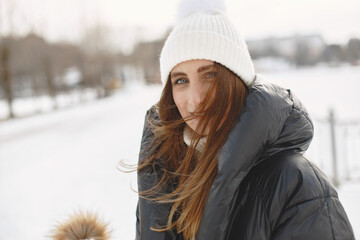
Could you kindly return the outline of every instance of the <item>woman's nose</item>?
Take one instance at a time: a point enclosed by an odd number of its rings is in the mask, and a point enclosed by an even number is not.
[[[188,108],[189,112],[195,112],[203,99],[203,92],[202,85],[198,83],[194,83],[196,84],[191,84],[188,99]]]

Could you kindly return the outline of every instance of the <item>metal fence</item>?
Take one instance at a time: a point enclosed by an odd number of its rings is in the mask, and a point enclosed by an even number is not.
[[[314,123],[315,129],[314,140],[308,154],[310,159],[316,163],[320,168],[323,171],[330,177],[334,185],[337,186],[343,181],[356,180],[360,180],[360,119],[344,121],[336,120],[338,119],[333,110],[329,110],[328,116],[325,118],[315,118]]]

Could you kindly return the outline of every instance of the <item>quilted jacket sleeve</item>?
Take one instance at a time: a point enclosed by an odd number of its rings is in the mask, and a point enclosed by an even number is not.
[[[343,208],[337,197],[333,197],[329,196],[324,198],[312,199],[308,201],[294,205],[284,211],[281,218],[281,221],[274,232],[272,239],[276,240],[289,239],[299,240],[301,239],[318,240],[322,239],[337,240],[355,240],[351,226]]]
[[[226,239],[267,240],[285,240],[289,239],[294,240],[351,240],[355,239],[351,225],[334,189],[329,182],[324,174],[311,163],[301,155],[290,151],[286,151],[266,160],[261,164],[253,168],[239,189],[240,193],[238,197],[230,231]]]
[[[337,240],[351,240],[355,239],[352,228],[346,213],[342,205],[339,200],[337,192],[331,185],[327,178],[317,167],[307,160],[305,158],[299,168],[298,172],[295,176],[299,180],[291,195],[289,195],[286,203],[276,225],[271,238],[275,240],[286,239],[299,239],[318,240],[322,239]]]

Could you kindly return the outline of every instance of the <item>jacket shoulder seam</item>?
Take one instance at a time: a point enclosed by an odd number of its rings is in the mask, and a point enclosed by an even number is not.
[[[325,196],[317,197],[309,199],[299,202],[296,203],[291,205],[291,206],[284,208],[284,210],[288,210],[295,207],[305,203],[317,200],[324,199],[333,198],[338,199],[338,197],[334,195],[327,195],[329,196]]]

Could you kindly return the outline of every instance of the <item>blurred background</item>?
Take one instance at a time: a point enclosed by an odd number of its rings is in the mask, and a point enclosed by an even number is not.
[[[159,99],[161,90],[158,58],[163,44],[176,20],[176,10],[179,0],[101,0],[0,0],[0,239],[46,239],[53,226],[79,208],[98,212],[113,231],[111,239],[135,239],[135,213],[137,194],[131,188],[136,189],[136,174],[119,172],[117,165],[120,160],[132,164],[137,162],[145,111]],[[246,40],[257,71],[273,82],[291,89],[303,102],[312,117],[315,127],[315,135],[312,145],[305,155],[327,174],[339,192],[339,196],[353,226],[356,236],[360,237],[360,110],[360,0],[273,0],[267,1],[253,0],[227,1],[227,13]]]

